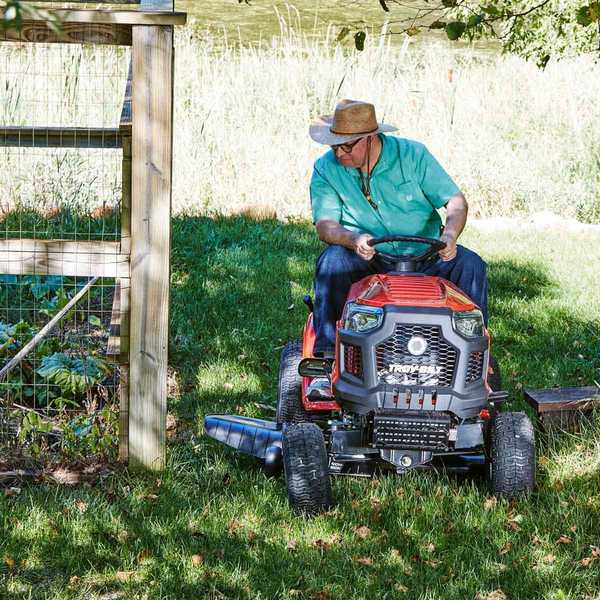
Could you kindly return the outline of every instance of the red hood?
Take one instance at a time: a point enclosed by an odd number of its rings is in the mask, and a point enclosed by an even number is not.
[[[348,301],[354,301],[360,304],[380,307],[387,305],[434,307],[442,307],[449,308],[454,311],[468,311],[477,307],[458,287],[448,281],[439,277],[416,275],[390,275],[380,274],[364,278],[351,287],[348,297]]]

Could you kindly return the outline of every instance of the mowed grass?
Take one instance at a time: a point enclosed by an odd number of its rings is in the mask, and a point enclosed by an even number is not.
[[[310,289],[315,259],[321,248],[309,223],[229,217],[178,217],[173,224],[170,366],[170,411],[178,425],[170,433],[167,468],[162,474],[146,475],[118,472],[90,485],[70,488],[47,484],[24,487],[18,495],[0,495],[0,598],[242,598],[363,599],[367,598],[472,599],[500,590],[509,598],[597,598],[600,581],[600,426],[591,421],[580,435],[563,434],[539,439],[538,488],[531,498],[512,503],[490,498],[483,481],[431,472],[369,480],[334,480],[335,508],[311,521],[294,515],[288,507],[283,479],[268,479],[257,464],[201,434],[204,414],[220,413],[271,416],[261,405],[274,405],[279,353],[284,342],[300,335],[306,315],[301,296]],[[553,230],[500,230],[484,233],[470,228],[463,242],[483,254],[489,265],[493,343],[516,409],[522,409],[522,387],[592,384],[600,375],[600,301],[596,272],[600,257],[599,234]]]

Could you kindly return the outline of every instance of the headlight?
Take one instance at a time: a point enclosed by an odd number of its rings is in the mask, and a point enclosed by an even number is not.
[[[470,311],[453,313],[453,327],[456,332],[465,337],[469,338],[482,336],[484,327],[483,316],[480,310],[474,310]]]
[[[352,303],[347,306],[344,324],[344,328],[353,331],[363,332],[375,329],[381,325],[383,318],[383,309],[381,308],[366,306]]]

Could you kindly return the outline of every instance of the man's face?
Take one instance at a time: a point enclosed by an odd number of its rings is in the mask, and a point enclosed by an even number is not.
[[[355,168],[361,168],[365,163],[367,148],[367,141],[370,136],[366,136],[357,140],[344,144],[331,147],[338,163],[346,167]]]

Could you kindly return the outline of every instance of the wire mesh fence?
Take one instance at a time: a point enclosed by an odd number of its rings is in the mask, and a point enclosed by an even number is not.
[[[115,292],[119,271],[111,266],[118,261],[122,225],[123,159],[120,120],[130,58],[130,49],[116,45],[104,45],[18,42],[0,41],[0,255],[0,462],[11,463],[52,458],[114,458],[117,452],[121,369],[111,354],[111,322],[119,321]]]

